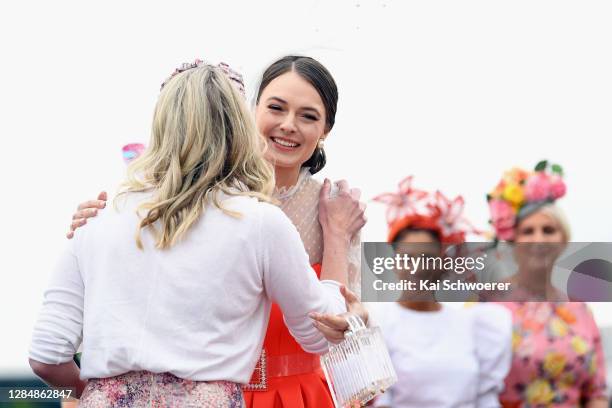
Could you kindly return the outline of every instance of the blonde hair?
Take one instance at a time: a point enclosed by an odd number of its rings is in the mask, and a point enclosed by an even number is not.
[[[163,87],[155,108],[150,143],[143,155],[130,164],[126,181],[122,185],[118,197],[125,193],[154,191],[152,199],[136,208],[141,219],[136,235],[137,246],[142,250],[141,231],[149,226],[155,233],[157,249],[165,249],[172,247],[204,213],[206,204],[211,203],[229,215],[240,218],[240,214],[223,208],[219,201],[218,192],[230,195],[245,195],[268,201],[274,185],[274,174],[271,165],[263,159],[264,140],[258,134],[250,112],[239,92],[235,89],[221,69],[207,65],[185,71],[175,76]],[[157,220],[161,225],[161,232],[153,225]],[[144,218],[140,215],[140,211],[146,211]]]
[[[546,215],[556,221],[565,239],[565,242],[570,242],[571,238],[571,230],[567,218],[562,210],[554,203],[547,203],[545,204],[538,205],[538,207],[528,213],[530,215],[536,213],[541,213]],[[529,215],[526,215],[522,217],[519,216],[515,225],[515,230],[521,221]]]
[[[553,203],[549,204],[546,204],[538,210],[552,218],[558,223],[565,238],[566,242],[571,242],[571,230],[567,218],[565,214],[558,206]]]

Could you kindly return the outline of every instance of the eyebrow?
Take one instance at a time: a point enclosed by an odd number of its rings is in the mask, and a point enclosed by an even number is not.
[[[279,97],[274,96],[267,98],[267,102],[272,101],[270,100],[275,100],[281,103],[286,104],[287,104],[287,101]],[[317,114],[317,115],[321,115],[321,114],[318,109],[317,109],[313,107],[303,107],[302,110],[311,111]]]
[[[271,97],[267,99],[269,100],[266,101],[274,100],[278,101],[282,103],[287,104],[287,103],[284,99],[274,96]]]

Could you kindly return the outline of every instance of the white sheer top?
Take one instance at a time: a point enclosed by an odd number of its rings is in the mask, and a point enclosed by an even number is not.
[[[323,255],[323,240],[322,229],[318,218],[319,214],[318,207],[320,190],[323,184],[312,177],[308,168],[302,168],[296,184],[289,188],[283,188],[275,190],[275,198],[281,202],[280,207],[296,227],[309,257],[310,265],[321,263]],[[348,256],[349,267],[348,274],[348,287],[359,297],[361,293],[360,278],[360,263],[361,259],[360,246],[360,237],[358,233],[352,240]],[[331,195],[337,194],[337,186],[333,183]]]

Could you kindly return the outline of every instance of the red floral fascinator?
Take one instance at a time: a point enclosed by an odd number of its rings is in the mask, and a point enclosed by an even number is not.
[[[412,188],[413,176],[409,176],[400,182],[398,191],[394,193],[384,193],[377,196],[372,200],[388,205],[386,215],[388,226],[388,242],[393,242],[400,232],[407,228],[424,229],[433,231],[438,234],[443,244],[459,244],[464,242],[468,233],[481,234],[463,216],[464,204],[463,196],[458,196],[451,200],[439,191],[432,193]]]

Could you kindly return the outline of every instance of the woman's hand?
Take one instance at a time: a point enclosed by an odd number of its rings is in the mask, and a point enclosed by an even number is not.
[[[97,214],[98,209],[104,209],[106,204],[107,198],[107,193],[103,191],[98,195],[97,200],[90,200],[80,204],[77,208],[77,212],[73,215],[73,219],[70,227],[70,231],[65,235],[69,239],[73,238],[75,230],[80,227],[86,224],[88,218],[95,217]]]
[[[75,397],[79,399],[87,384],[87,381],[79,379],[80,370],[73,360],[66,363],[56,364],[46,364],[29,358],[29,363],[35,375],[39,377],[47,384],[53,387],[62,388],[70,387],[75,389]]]
[[[314,312],[309,315],[313,320],[314,325],[324,336],[330,343],[337,344],[344,340],[344,334],[349,328],[347,316],[351,314],[359,316],[367,326],[369,315],[367,311],[354,293],[342,285],[340,289],[341,293],[345,299],[347,308],[347,313],[336,315],[315,313]]]
[[[337,183],[339,190],[337,195],[333,197],[330,196],[331,190],[331,183],[327,178],[320,191],[319,204],[319,221],[322,227],[324,238],[331,235],[345,238],[349,241],[366,223],[365,210],[365,203],[359,202],[360,194],[360,190],[355,188],[351,189],[346,181],[342,180]]]

